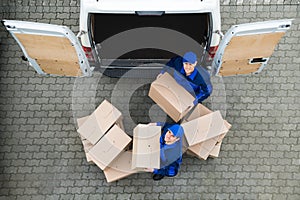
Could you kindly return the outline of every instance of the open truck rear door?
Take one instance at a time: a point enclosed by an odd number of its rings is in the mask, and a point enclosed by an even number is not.
[[[68,76],[91,76],[92,72],[90,66],[80,43],[72,31],[68,27],[56,25],[40,23],[20,21],[10,20],[3,20],[2,22],[6,28],[21,47],[25,57],[36,71],[40,74],[45,75]]]
[[[259,73],[266,65],[270,57],[273,53],[276,46],[281,38],[290,27],[292,22],[292,19],[286,19],[284,20],[280,20],[270,21],[251,23],[236,25],[230,28],[224,36],[220,44],[213,62],[214,75],[221,76],[229,76],[254,73]]]

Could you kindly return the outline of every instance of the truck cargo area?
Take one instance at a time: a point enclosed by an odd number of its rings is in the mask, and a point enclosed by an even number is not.
[[[108,14],[98,13],[90,14],[90,21],[89,34],[93,42],[92,46],[95,49],[100,68],[109,68],[111,72],[113,68],[119,68],[128,69],[137,67],[140,68],[158,68],[158,65],[151,66],[151,63],[158,63],[165,64],[168,60],[176,55],[181,55],[188,51],[193,51],[197,54],[199,58],[203,57],[204,49],[209,47],[212,27],[211,20],[211,16],[209,13],[177,14],[172,14],[162,13],[158,15],[153,14],[148,14],[144,15],[137,12],[134,14]],[[131,50],[130,46],[135,46]]]

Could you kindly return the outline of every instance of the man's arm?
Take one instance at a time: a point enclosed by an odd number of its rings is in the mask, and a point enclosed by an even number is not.
[[[198,84],[200,88],[199,89],[198,93],[196,94],[196,98],[194,102],[194,104],[200,103],[204,100],[209,97],[212,91],[212,86],[207,84],[206,83],[203,78],[202,78],[200,74],[199,73],[199,77],[198,75],[196,82],[197,80],[197,86]]]

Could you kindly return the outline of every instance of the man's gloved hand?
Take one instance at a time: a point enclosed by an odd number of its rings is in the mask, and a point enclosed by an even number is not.
[[[147,172],[153,172],[155,170],[152,168],[144,168],[144,171]]]
[[[148,123],[149,126],[157,126],[157,123]]]

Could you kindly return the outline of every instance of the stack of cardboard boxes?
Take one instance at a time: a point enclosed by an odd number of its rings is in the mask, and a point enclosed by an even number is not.
[[[95,163],[100,169],[102,169],[108,182],[115,181],[135,173],[142,171],[146,168],[159,168],[160,164],[160,148],[159,141],[161,128],[157,126],[152,126],[140,124],[134,129],[133,143],[133,147],[132,151],[127,148],[133,140],[125,133],[122,121],[122,116],[121,112],[105,99],[90,116],[77,119],[77,122],[79,127],[77,131],[80,135],[88,163],[89,162]]]
[[[79,128],[77,130],[80,135],[86,155],[87,161],[95,163],[104,173],[108,182],[115,181],[135,173],[143,171],[147,168],[160,168],[160,145],[161,127],[157,126],[138,124],[133,131],[133,140],[125,133],[122,121],[122,116],[121,112],[105,99],[92,114],[77,120]],[[168,73],[164,73],[151,84],[149,95],[176,123],[180,121],[185,133],[183,140],[183,150],[189,154],[205,160],[209,156],[214,157],[218,157],[222,141],[231,126],[228,122],[223,119],[219,111],[214,112],[199,104],[193,109],[193,101],[196,99],[172,78]],[[132,146],[132,150],[127,147],[133,142]]]
[[[231,126],[227,121],[223,119],[219,111],[214,112],[210,110],[203,105],[202,104],[198,104],[193,111],[181,124],[185,132],[185,135],[188,145],[187,153],[189,154],[205,160],[209,157],[218,157],[220,150],[221,144],[223,139],[231,127]]]
[[[108,101],[104,100],[93,113],[89,116],[78,119],[77,120],[79,128],[77,130],[80,135],[86,155],[87,161],[95,163],[99,168],[103,170],[107,176],[107,181],[109,181],[115,177],[114,170],[110,170],[111,166],[120,166],[119,162],[123,163],[124,157],[128,156],[128,153],[124,153],[127,146],[131,143],[132,139],[125,133],[122,121],[122,115],[120,111],[111,104]],[[121,173],[124,176],[128,174],[133,172],[127,170],[125,174]]]
[[[176,122],[181,121],[181,126],[183,127],[185,134],[183,145],[183,149],[187,151],[188,154],[193,155],[199,158],[206,160],[208,156],[214,157],[218,157],[222,141],[231,126],[228,122],[223,119],[219,111],[213,112],[201,104],[199,104],[192,110],[195,98],[180,85],[176,81],[172,76],[167,73],[164,73],[151,84],[149,95],[157,105],[158,105]],[[191,111],[189,115],[187,114]]]

